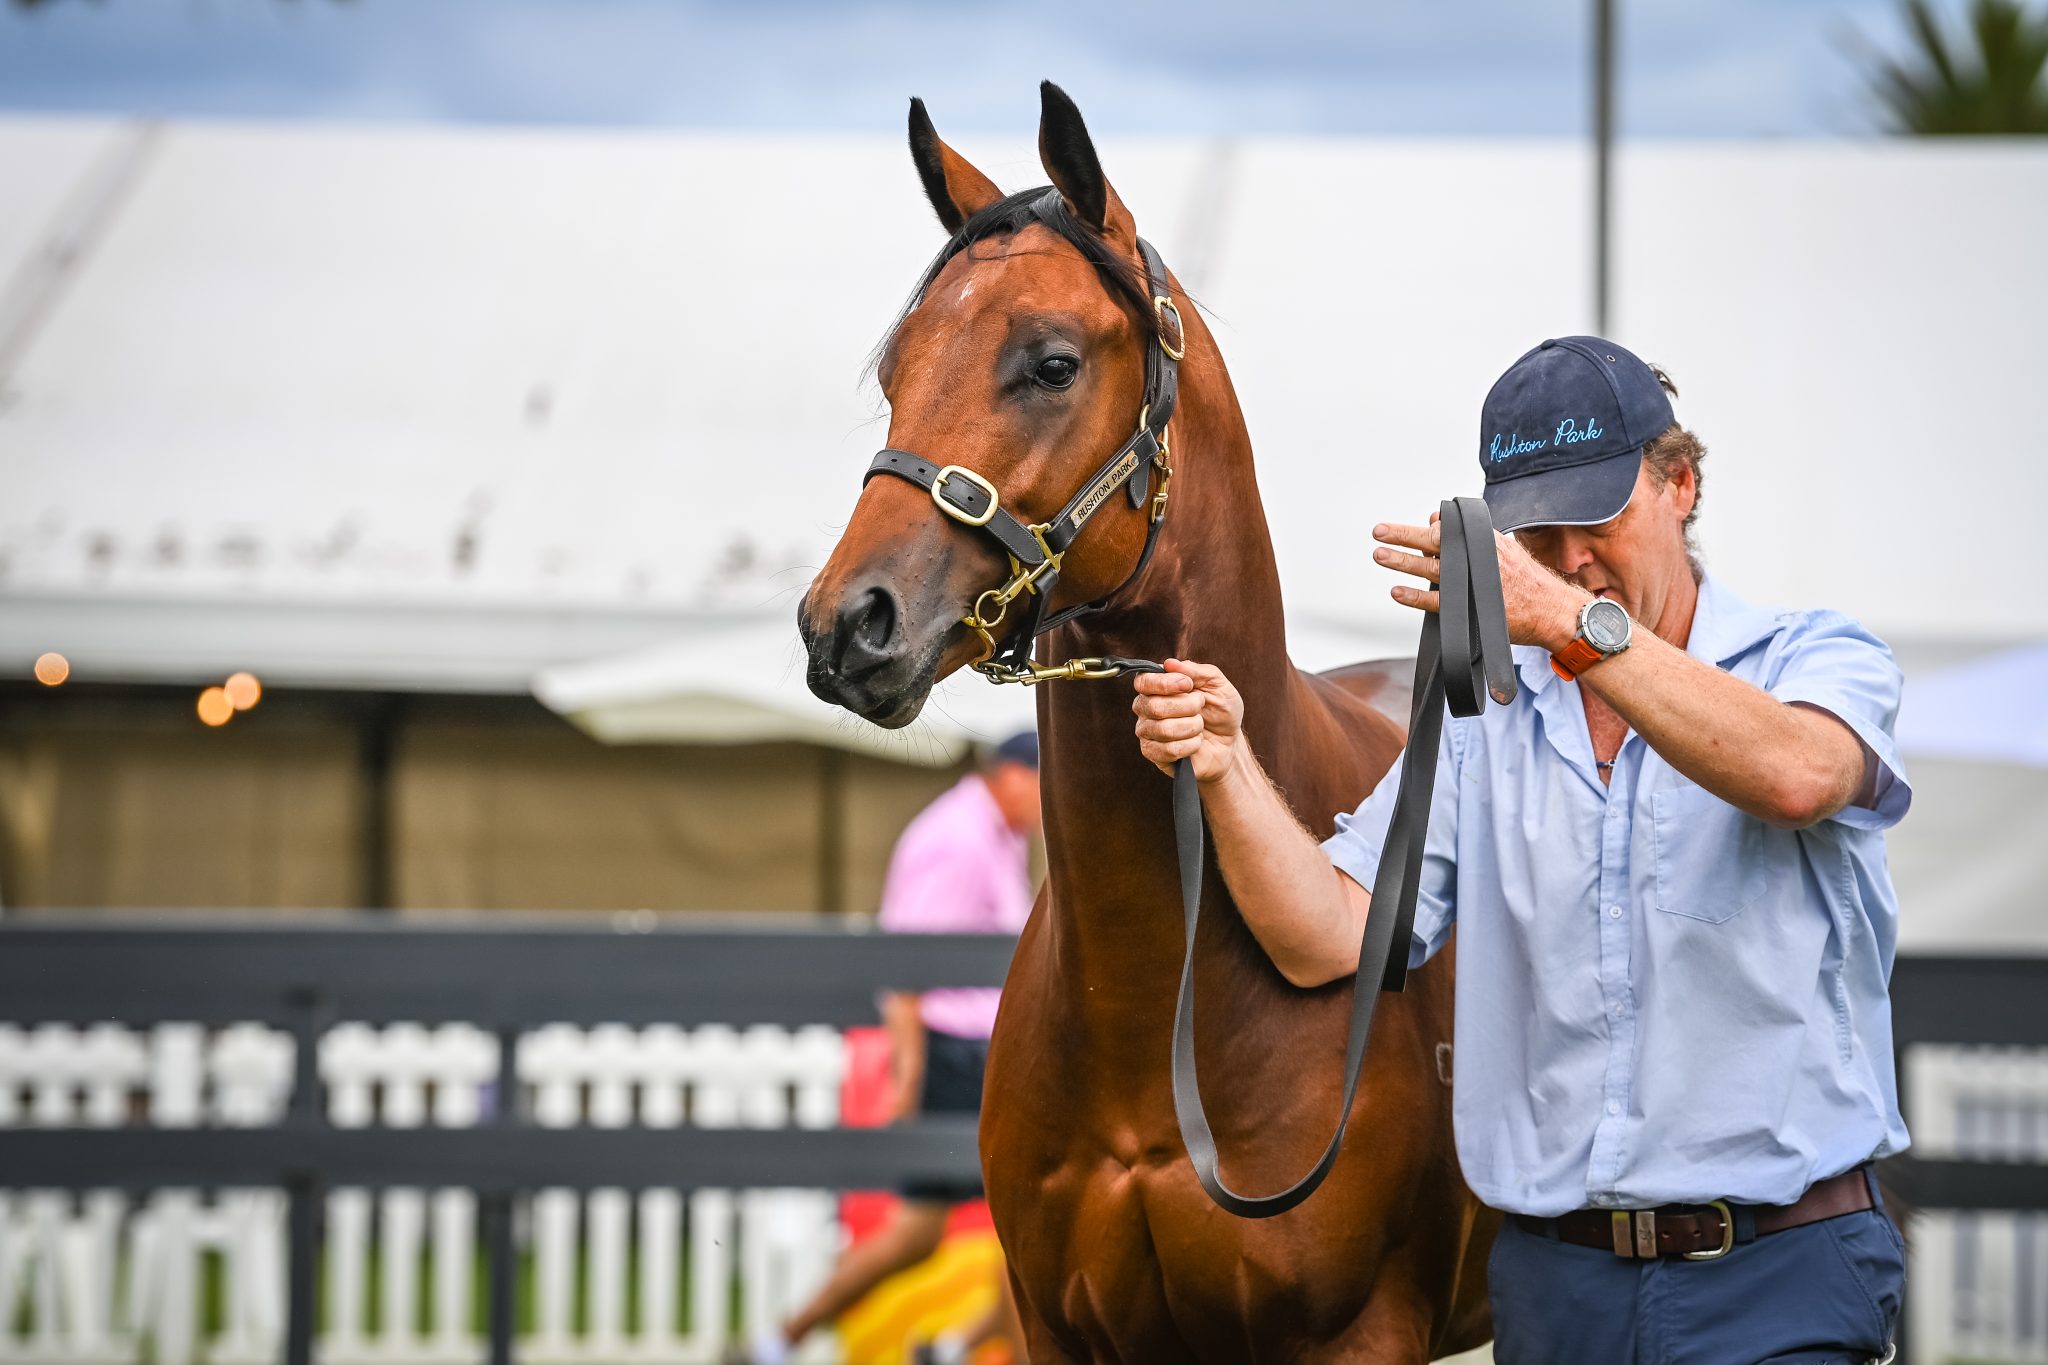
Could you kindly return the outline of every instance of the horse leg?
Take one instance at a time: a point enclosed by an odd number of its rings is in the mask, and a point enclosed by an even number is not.
[[[1091,1365],[1087,1357],[1073,1354],[1056,1336],[1030,1303],[1012,1270],[1009,1275],[1011,1296],[1016,1322],[1022,1330],[1022,1340],[1016,1343],[1018,1365]]]
[[[1306,1365],[1425,1365],[1431,1358],[1430,1342],[1432,1311],[1429,1297],[1408,1281],[1382,1275],[1365,1308],[1340,1337],[1324,1345],[1305,1350],[1294,1359]]]

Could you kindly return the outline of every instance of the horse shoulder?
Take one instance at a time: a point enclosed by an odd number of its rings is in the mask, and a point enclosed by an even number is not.
[[[1367,705],[1399,726],[1404,736],[1412,704],[1414,661],[1411,657],[1365,661],[1347,664],[1311,676],[1339,692]]]
[[[1311,831],[1326,836],[1337,811],[1354,809],[1393,764],[1406,740],[1410,662],[1395,660],[1353,664],[1321,674],[1298,670],[1286,735],[1269,754],[1260,755],[1297,815]]]

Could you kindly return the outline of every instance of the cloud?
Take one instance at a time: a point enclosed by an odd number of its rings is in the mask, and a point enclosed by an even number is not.
[[[1590,0],[1396,0],[1370,5],[1333,5],[1324,0],[1189,0],[1177,5],[1112,4],[1065,10],[931,0],[764,0],[750,4],[687,0],[348,0],[192,0],[187,4],[55,5],[0,13],[0,100],[15,108],[277,118],[401,119],[804,130],[894,130],[906,94],[923,93],[953,130],[1021,132],[1036,118],[1036,81],[1049,75],[1071,88],[1098,129],[1119,133],[1579,134],[1586,126]],[[1629,0],[1622,8],[1624,130],[1656,135],[1786,134],[1854,130],[1855,72],[1838,39],[1844,29],[1883,30],[1893,0]]]

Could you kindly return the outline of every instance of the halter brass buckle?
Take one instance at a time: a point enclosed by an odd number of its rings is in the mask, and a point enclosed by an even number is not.
[[[1003,585],[982,591],[961,621],[981,637],[983,652],[971,665],[996,681],[1011,680],[1000,675],[1003,666],[983,667],[998,652],[999,644],[993,633],[1005,620],[1009,603],[1025,591],[1037,592],[1037,580],[1048,572],[1058,569],[1062,557],[1046,549],[1043,534],[1045,526],[1029,527],[1050,558],[1027,570],[1013,556],[1010,560],[1011,575]],[[987,613],[992,604],[993,616]]]
[[[1151,522],[1156,523],[1162,520],[1166,511],[1173,472],[1168,445],[1170,426],[1161,432],[1160,451],[1155,463],[1159,471],[1159,483],[1153,499],[1150,515]]]
[[[1036,542],[1044,559],[1042,563],[1029,570],[1022,571],[1026,585],[1035,587],[1036,579],[1048,572],[1058,573],[1062,564],[1064,551],[1055,552],[1046,541],[1046,534],[1051,530],[1051,523],[1028,524],[1027,529]]]
[[[1045,534],[1050,528],[1050,524],[1032,524],[1027,527],[1045,558],[1036,565],[1026,568],[1013,556],[1009,558],[1010,576],[1001,587],[986,590],[977,598],[974,613],[978,618],[981,612],[980,601],[993,597],[999,609],[996,618],[980,622],[991,627],[999,623],[1006,612],[1007,604],[1026,591],[1037,592],[1039,580],[1048,574],[1057,574],[1061,568],[1064,552],[1054,552],[1046,542]]]
[[[1159,325],[1159,343],[1163,351],[1176,362],[1184,359],[1186,338],[1183,321],[1175,303],[1167,295],[1155,295],[1152,301],[1155,319]],[[1178,342],[1167,340],[1166,320],[1169,313],[1172,320],[1172,335]]]
[[[1170,421],[1156,436],[1157,451],[1151,463],[1160,471],[1160,479],[1152,501],[1149,516],[1152,523],[1160,522],[1165,515],[1170,482],[1173,474],[1170,449],[1171,427]],[[1141,406],[1137,430],[1149,431],[1149,403]]]
[[[941,511],[953,519],[971,527],[985,527],[993,518],[999,506],[999,493],[991,482],[973,471],[957,465],[949,465],[941,468],[934,477],[930,489],[932,498]],[[946,500],[942,495],[942,490],[948,478],[959,478],[985,492],[988,498],[988,508],[978,517],[972,516]]]

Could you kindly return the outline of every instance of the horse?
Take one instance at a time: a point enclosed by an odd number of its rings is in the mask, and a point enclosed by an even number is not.
[[[1405,736],[1407,660],[1306,674],[1287,660],[1280,588],[1244,418],[1215,340],[1108,180],[1076,105],[1052,83],[1043,84],[1039,152],[1051,186],[1008,195],[938,137],[920,101],[911,101],[910,152],[930,203],[950,235],[877,355],[890,432],[839,540],[798,607],[813,693],[883,728],[912,723],[937,680],[970,665],[1011,677],[1107,677],[1084,652],[1198,659],[1220,665],[1242,692],[1251,747],[1306,828],[1324,837],[1393,764]],[[1039,689],[1048,875],[1009,969],[989,1058],[980,1142],[988,1195],[1033,1362],[1419,1362],[1479,1345],[1490,1335],[1484,1264],[1499,1221],[1464,1186],[1453,1148],[1447,1068],[1455,962],[1449,946],[1380,1004],[1346,1145],[1315,1197],[1277,1218],[1244,1220],[1217,1208],[1198,1183],[1176,1126],[1167,1044],[1183,945],[1168,781],[1138,755],[1127,687],[1076,679]],[[1301,1174],[1337,1121],[1351,983],[1304,990],[1283,979],[1237,914],[1211,857],[1194,979],[1202,1093],[1232,1186],[1270,1190]],[[1051,628],[1039,642],[1069,666],[992,665],[1006,610]],[[1176,359],[1177,398],[1163,427],[1142,411],[1159,390],[1156,347]],[[1018,529],[1002,542],[978,532],[1000,510]],[[1069,542],[1046,539],[1050,524],[1078,507]],[[1102,467],[1103,456],[1135,448],[1141,461]]]

